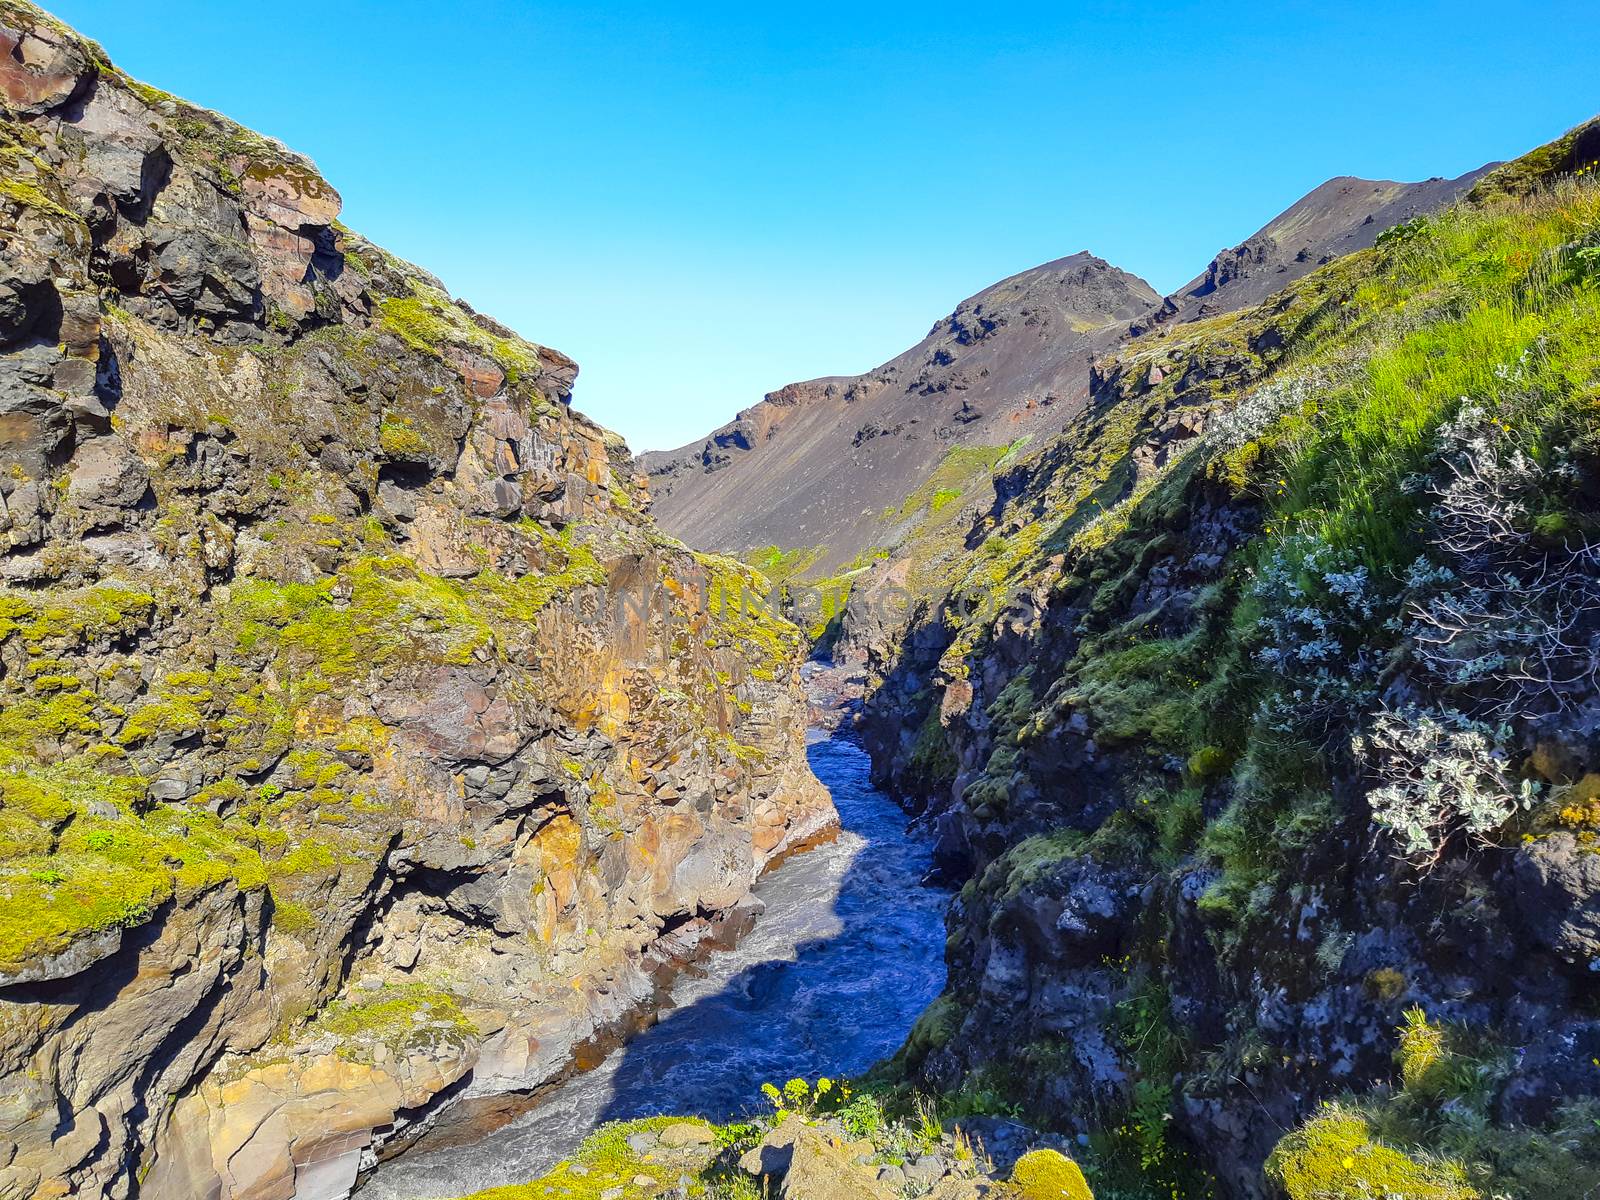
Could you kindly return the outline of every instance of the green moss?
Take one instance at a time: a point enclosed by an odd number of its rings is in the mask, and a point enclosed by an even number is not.
[[[888,556],[889,551],[881,548],[871,548],[859,554],[838,573],[808,581],[803,584],[807,597],[815,606],[803,615],[807,639],[814,646],[826,644],[828,639],[836,634],[854,585],[876,562]]]
[[[1010,1178],[1021,1200],[1093,1200],[1093,1195],[1081,1169],[1074,1161],[1052,1149],[1040,1149],[1028,1152],[1015,1162]]]
[[[942,723],[938,706],[932,706],[919,729],[909,755],[909,765],[915,773],[918,785],[923,788],[932,788],[953,782],[959,764]]]
[[[1186,769],[1193,778],[1204,781],[1224,775],[1231,768],[1234,758],[1229,752],[1218,746],[1206,745],[1192,753],[1186,763]]]
[[[335,682],[347,681],[383,663],[403,659],[464,665],[478,649],[503,642],[514,624],[534,622],[550,600],[574,588],[602,584],[605,574],[591,551],[567,535],[535,534],[550,569],[510,577],[488,568],[468,580],[446,579],[422,570],[404,556],[364,556],[347,565],[338,581],[279,584],[254,579],[234,587],[222,617],[237,653],[248,661],[267,656],[281,664],[280,678],[289,682],[300,700],[327,692]]]
[[[767,578],[732,557],[696,552],[693,557],[705,573],[707,583],[706,606],[715,635],[710,641],[713,648],[738,644],[755,660],[751,672],[754,677],[771,682],[788,672],[799,658],[802,641],[800,630],[780,615],[772,599],[772,587]]]
[[[157,606],[153,594],[118,583],[103,583],[88,588],[63,590],[42,594],[0,587],[0,642],[16,635],[30,646],[62,646],[87,639],[129,634],[148,628]]]
[[[430,452],[429,444],[410,419],[386,412],[381,421],[379,428],[379,444],[382,451],[387,457],[397,460],[411,460],[425,458]]]
[[[495,334],[474,322],[465,310],[439,289],[413,279],[411,296],[385,298],[378,303],[379,326],[412,348],[437,357],[449,346],[455,346],[481,355],[495,362],[505,374],[507,381],[514,386],[522,379],[534,376],[540,368],[536,348],[521,339]]]
[[[655,1117],[606,1125],[586,1139],[574,1157],[529,1183],[481,1191],[461,1200],[548,1200],[569,1196],[573,1200],[601,1200],[602,1196],[619,1200],[640,1200],[659,1195],[673,1186],[684,1169],[680,1163],[633,1151],[626,1139],[641,1132],[658,1132],[669,1126],[686,1122],[716,1128],[695,1118]],[[688,1190],[691,1196],[706,1195],[706,1185],[697,1179]],[[647,1179],[649,1183],[636,1183],[635,1179]]]
[[[1410,1200],[1478,1200],[1480,1193],[1470,1185],[1463,1169],[1455,1162],[1413,1157],[1399,1150],[1373,1141],[1366,1119],[1354,1112],[1332,1107],[1280,1140],[1265,1165],[1268,1178],[1283,1189],[1290,1200],[1370,1200],[1374,1197],[1403,1196]]]
[[[43,696],[19,696],[11,698],[0,708],[0,765],[8,765],[37,756],[48,759],[58,757],[61,749],[71,741],[91,738],[102,731],[94,696],[84,691],[57,691]]]
[[[79,227],[83,227],[83,219],[45,191],[35,182],[9,174],[0,178],[0,195],[13,202]]]
[[[1085,846],[1088,836],[1078,829],[1067,828],[1028,838],[1011,847],[989,867],[980,883],[982,888],[1003,900],[1014,895],[1043,876],[1059,863],[1077,856]]]
[[[928,1054],[947,1045],[959,1029],[963,1014],[955,998],[947,993],[936,998],[922,1013],[914,1024],[900,1053],[908,1064],[914,1067],[922,1062]]]
[[[147,781],[135,776],[112,775],[83,763],[65,763],[0,774],[0,969],[10,969],[64,949],[85,934],[141,924],[169,899],[186,899],[226,882],[247,890],[262,887],[267,875],[250,830],[240,822],[226,823],[208,813],[177,813],[161,807],[145,813]]]
[[[1387,1002],[1391,1002],[1403,996],[1410,987],[1409,981],[1403,973],[1391,967],[1380,967],[1369,971],[1365,980],[1367,990],[1374,998]]]
[[[214,698],[210,674],[205,672],[176,672],[166,676],[156,690],[154,697],[132,712],[116,738],[122,746],[137,746],[162,733],[186,734],[199,731],[205,723],[205,709]]]
[[[347,998],[327,1006],[313,1022],[309,1037],[328,1032],[339,1040],[338,1054],[364,1062],[380,1042],[400,1058],[447,1046],[466,1046],[476,1039],[477,1028],[461,1009],[459,999],[451,993],[420,983],[397,985],[387,985],[374,992],[352,989]]]

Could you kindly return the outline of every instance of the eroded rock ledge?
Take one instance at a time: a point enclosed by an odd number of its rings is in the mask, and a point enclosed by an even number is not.
[[[650,974],[742,901],[764,864],[833,824],[832,804],[805,764],[796,630],[752,604],[759,578],[658,535],[623,442],[567,407],[576,366],[452,300],[437,281],[338,226],[339,197],[306,159],[208,112],[126,78],[92,45],[30,5],[0,2],[0,759],[0,1196],[291,1198],[341,1196],[372,1147],[456,1097],[535,1087],[564,1069],[573,1050],[650,994]]]

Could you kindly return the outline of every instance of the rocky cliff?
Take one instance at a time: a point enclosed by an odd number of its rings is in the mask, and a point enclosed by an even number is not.
[[[796,630],[752,603],[765,584],[734,562],[690,552],[652,527],[623,442],[567,407],[576,366],[450,298],[442,284],[338,225],[339,197],[309,162],[274,142],[125,76],[96,47],[29,4],[0,0],[0,899],[0,1196],[323,1198],[344,1195],[364,1158],[457,1098],[537,1088],[652,994],[655,978],[742,904],[762,865],[828,830],[832,807],[805,765]]]
[[[946,872],[965,884],[950,916],[950,988],[925,1016],[889,1076],[940,1092],[956,1109],[1002,1112],[1077,1136],[1095,1190],[1132,1195],[1327,1198],[1589,1196],[1600,1186],[1597,808],[1600,612],[1594,564],[1600,537],[1600,187],[1600,122],[1479,179],[1464,203],[1384,230],[1373,247],[1326,264],[1260,305],[1157,329],[1096,362],[1085,412],[1058,438],[998,472],[995,504],[943,546],[942,587],[917,589],[899,617],[874,603],[926,567],[909,557],[881,561],[855,586],[842,635],[871,666],[865,731],[878,776],[937,824]]]

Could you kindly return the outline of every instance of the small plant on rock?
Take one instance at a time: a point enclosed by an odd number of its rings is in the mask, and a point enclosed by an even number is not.
[[[1399,1030],[1399,1046],[1396,1056],[1400,1065],[1404,1087],[1413,1092],[1434,1087],[1445,1057],[1445,1040],[1443,1031],[1437,1026],[1430,1023],[1424,1010],[1413,1006],[1404,1013],[1404,1023]]]
[[[1519,811],[1531,806],[1537,787],[1529,780],[1513,781],[1498,731],[1453,711],[1409,709],[1379,711],[1366,734],[1352,740],[1353,752],[1373,765],[1380,784],[1367,793],[1374,822],[1397,838],[1403,855],[1426,866],[1438,860],[1456,831],[1483,841]]]

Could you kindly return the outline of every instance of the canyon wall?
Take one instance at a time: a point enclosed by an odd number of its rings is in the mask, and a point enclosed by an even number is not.
[[[1094,1184],[1141,1194],[1325,1197],[1588,1196],[1600,1182],[1600,1024],[1595,1018],[1600,901],[1596,549],[1600,531],[1600,433],[1595,423],[1600,124],[1593,123],[1483,178],[1461,205],[1387,229],[1373,248],[1330,262],[1257,306],[1155,331],[1096,361],[1083,418],[994,477],[995,504],[939,546],[942,587],[906,585],[930,573],[914,551],[878,562],[852,592],[835,653],[866,664],[865,734],[878,777],[936,826],[945,873],[965,884],[949,918],[951,987],[926,1015],[888,1075],[942,1093],[957,1110],[998,1111],[1079,1136]]]
[[[649,1001],[657,978],[745,900],[763,865],[832,828],[832,805],[805,765],[798,631],[755,604],[765,583],[734,562],[692,552],[654,530],[625,444],[568,407],[576,365],[451,299],[439,282],[339,225],[339,197],[308,160],[223,118],[127,78],[95,46],[29,4],[0,1],[0,755],[0,1196],[322,1197],[343,1195],[376,1148],[457,1098],[536,1088],[568,1069],[575,1049]]]

